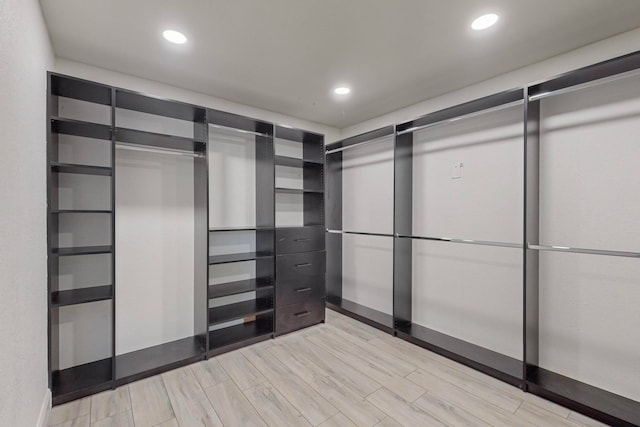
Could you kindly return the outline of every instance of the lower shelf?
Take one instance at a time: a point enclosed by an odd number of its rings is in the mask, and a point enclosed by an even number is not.
[[[252,342],[270,338],[273,334],[273,316],[258,318],[255,322],[246,323],[209,332],[209,347],[210,352],[222,352],[230,350],[233,345],[246,345]]]
[[[125,384],[146,377],[170,370],[185,365],[195,362],[204,358],[204,349],[197,337],[190,337],[151,347],[116,356],[116,379],[117,385]]]
[[[61,370],[52,372],[52,399],[54,405],[60,404],[111,388],[112,386],[112,358],[109,358]]]
[[[567,407],[573,408],[578,405],[575,409],[591,417],[602,421],[608,424],[618,426],[640,426],[640,403],[624,397],[542,368],[530,366],[528,370],[528,385],[529,391]]]
[[[394,326],[393,320],[393,316],[370,308],[348,300],[328,295],[326,304],[328,308],[332,309],[340,313],[353,318],[376,328],[392,334]]]
[[[52,306],[57,307],[80,304],[99,301],[112,299],[113,295],[113,286],[109,285],[103,285],[105,286],[100,286],[52,292],[51,299]]]
[[[445,334],[416,324],[406,325],[398,325],[397,332],[398,337],[463,364],[502,380],[515,386],[522,386],[523,361],[519,360],[491,350]]]

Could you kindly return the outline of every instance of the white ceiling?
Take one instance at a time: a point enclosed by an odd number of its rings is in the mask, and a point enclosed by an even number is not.
[[[57,56],[166,83],[244,104],[342,128],[492,77],[637,27],[640,22],[640,0],[247,0],[40,0]],[[502,17],[496,26],[483,32],[473,32],[468,26],[475,16],[494,11]],[[190,41],[184,46],[169,45],[161,36],[162,31],[169,28],[183,31]],[[336,101],[331,91],[339,83],[349,84],[354,91],[346,100]]]

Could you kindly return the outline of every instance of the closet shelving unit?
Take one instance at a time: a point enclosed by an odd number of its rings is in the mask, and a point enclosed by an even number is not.
[[[90,361],[69,366],[61,366],[59,352],[64,345],[60,322],[62,311],[82,305],[109,302],[112,322],[113,322],[114,274],[115,269],[113,197],[114,180],[113,175],[114,154],[112,141],[114,133],[112,122],[114,111],[112,104],[114,95],[112,87],[49,73],[48,78],[48,101],[47,105],[48,125],[47,166],[48,198],[47,203],[48,217],[48,335],[49,343],[48,356],[50,377],[49,386],[52,391],[55,403],[111,388],[114,369],[113,340],[109,358],[106,354],[99,357],[93,356]],[[86,262],[86,257],[103,254],[109,257],[110,283],[72,283],[61,288],[60,268],[64,257],[75,257],[74,262]],[[89,245],[75,243],[81,236],[75,236],[76,229],[73,222],[95,216],[106,217],[109,227],[109,241]],[[70,136],[77,137],[81,144],[109,146],[108,154],[92,160],[100,164],[91,164],[65,156],[62,149],[63,139]],[[111,193],[110,201],[99,205],[81,205],[63,194],[65,190],[81,193],[84,184],[90,186],[97,184],[106,185]],[[83,117],[76,106],[94,104],[104,113],[104,124],[77,119]],[[64,234],[71,234],[71,241],[63,242]],[[76,117],[61,117],[71,115]]]
[[[251,344],[272,338],[274,330],[274,294],[275,290],[274,253],[274,227],[275,223],[274,198],[274,177],[273,124],[211,109],[208,112],[208,123],[211,128],[211,139],[210,153],[216,150],[216,132],[235,133],[250,138],[254,148],[255,162],[255,225],[232,227],[218,227],[211,223],[209,229],[210,248],[225,236],[245,236],[250,234],[255,250],[251,252],[215,254],[209,253],[209,267],[213,269],[225,264],[240,263],[247,267],[255,264],[255,278],[238,280],[208,285],[207,300],[208,335],[207,355],[212,356]],[[209,302],[232,301],[221,305],[210,306]]]
[[[275,169],[275,213],[276,229],[275,238],[277,283],[275,301],[276,308],[275,335],[281,335],[324,321],[326,256],[325,251],[324,226],[325,205],[324,194],[324,137],[318,134],[282,126],[275,126],[274,163]],[[289,185],[278,185],[282,180],[291,175],[292,170],[297,186]],[[297,215],[287,211],[288,206],[297,206]]]
[[[453,244],[470,244],[484,246],[516,248],[522,250],[522,243],[516,243],[493,241],[481,241],[462,238],[449,238],[438,236],[422,236],[413,234],[413,214],[412,191],[414,184],[413,168],[414,132],[512,107],[522,106],[524,102],[522,89],[515,89],[493,95],[433,113],[412,121],[401,124],[396,127],[394,207],[394,230],[396,238],[394,244],[394,325],[397,336],[458,361],[516,386],[522,386],[522,361],[428,328],[412,322],[412,263],[413,241],[420,240],[446,242]]]
[[[581,254],[603,257],[640,258],[640,252],[607,250],[541,244],[540,239],[540,104],[545,98],[585,89],[621,79],[640,75],[640,51],[624,56],[573,71],[540,83],[500,93],[439,111],[395,127],[394,179],[394,287],[393,318],[341,299],[342,270],[341,239],[344,234],[369,234],[342,229],[341,215],[342,195],[342,149],[349,146],[368,143],[380,136],[394,132],[391,126],[350,138],[326,147],[328,252],[327,279],[327,303],[328,307],[471,367],[527,391],[614,426],[640,426],[640,402],[541,367],[539,254],[545,251]],[[524,187],[523,208],[523,243],[469,240],[434,236],[412,235],[413,132],[444,123],[522,104]],[[522,285],[523,293],[523,360],[518,360],[445,334],[412,323],[412,243],[415,239],[457,244],[505,247],[522,251],[523,266]]]
[[[48,73],[49,83],[48,112],[49,119],[48,140],[48,227],[49,355],[50,383],[54,404],[59,404],[171,369],[203,358],[206,335],[205,317],[194,316],[194,329],[199,332],[194,336],[128,353],[116,355],[115,340],[116,333],[115,314],[115,147],[172,150],[196,156],[193,167],[197,177],[204,174],[205,180],[196,180],[195,191],[196,209],[196,231],[206,231],[206,183],[206,109],[137,93],[54,73]],[[102,339],[111,343],[108,357],[60,369],[59,355],[65,346],[60,340],[60,310],[73,306],[96,303],[110,300],[110,335]],[[73,284],[70,289],[60,289],[60,260],[64,257],[86,258],[95,255],[109,255],[110,283],[87,286]],[[194,122],[194,138],[187,138],[116,126],[118,109],[127,110]],[[62,226],[66,217],[77,216],[108,216],[109,231],[109,244],[75,245],[60,244]],[[61,190],[80,191],[68,183],[62,184],[62,176],[101,177],[106,180],[110,194],[108,206],[67,206],[60,204]],[[74,144],[95,144],[100,140],[109,145],[109,158],[100,160],[101,164],[87,164],[62,161],[59,140],[63,134],[83,138]],[[108,117],[103,124],[60,116],[69,110],[82,117],[83,109],[95,111],[97,106],[102,106]],[[196,249],[196,264],[201,263],[206,270],[206,244]],[[73,222],[64,233],[75,239]],[[206,295],[205,283],[196,281],[195,290],[202,289]],[[69,100],[81,104],[74,106],[69,104]]]
[[[343,159],[343,151],[366,144],[373,143],[383,138],[395,135],[395,126],[388,126],[334,143],[327,147],[326,156],[326,165],[327,175],[326,180],[327,192],[327,231],[326,235],[327,253],[327,307],[377,328],[393,334],[394,329],[393,316],[342,297],[342,281],[343,235],[356,235],[394,238],[393,234],[378,233],[343,229],[342,191],[343,187],[342,177]]]
[[[193,105],[151,96],[128,90],[115,88],[115,124],[117,125],[120,110],[149,115],[160,123],[164,120],[173,119],[192,123],[193,129],[192,137],[188,137],[115,126],[115,143],[117,148],[132,149],[149,149],[153,151],[179,153],[193,158],[194,180],[194,231],[196,235],[204,233],[206,229],[206,181],[199,179],[207,173],[206,153],[207,143],[206,109]],[[194,335],[116,356],[115,367],[115,385],[121,385],[203,359],[206,342],[206,329],[203,319],[195,310],[194,315]],[[196,302],[203,287],[203,278],[196,273],[203,269],[206,250],[202,242],[196,240],[194,250],[195,273],[194,289]]]
[[[540,292],[539,273],[540,254],[548,251],[574,254],[583,254],[599,258],[606,257],[640,258],[640,251],[623,251],[576,247],[555,244],[551,246],[540,241],[540,205],[539,200],[541,131],[541,104],[548,98],[583,90],[628,78],[637,78],[640,73],[640,51],[582,68],[543,82],[526,87],[526,152],[527,190],[525,217],[526,230],[525,279],[525,302],[524,380],[527,390],[535,394],[553,401],[611,425],[620,426],[640,426],[640,402],[544,368],[540,364],[541,347],[539,321]]]

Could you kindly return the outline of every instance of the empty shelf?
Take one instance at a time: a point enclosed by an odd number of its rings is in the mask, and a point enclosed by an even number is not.
[[[247,301],[211,308],[209,308],[209,325],[217,324],[240,319],[256,315],[268,313],[273,311],[273,300],[270,298],[261,298],[263,299],[258,299]]]
[[[218,255],[214,255],[209,257],[209,265],[230,263],[248,261],[260,259],[269,258],[273,256],[272,253],[266,252],[251,252],[247,253],[230,254]]]
[[[144,377],[173,369],[179,366],[187,364],[204,358],[204,349],[196,337],[190,337],[158,345],[132,352],[116,356],[116,381],[130,382]]]
[[[64,256],[85,255],[93,254],[112,253],[112,248],[111,244],[106,246],[92,246],[80,247],[58,248],[52,248],[52,255]]]
[[[247,323],[209,332],[209,342],[210,350],[213,350],[250,340],[263,336],[267,336],[273,334],[273,320],[271,316],[262,319],[258,319],[254,322]]]
[[[112,382],[112,358],[108,358],[62,370],[52,372],[52,386],[53,404],[63,403],[93,393],[111,388]]]
[[[233,295],[259,290],[269,289],[273,288],[272,280],[265,278],[259,278],[255,279],[251,279],[218,284],[214,285],[209,285],[208,296],[210,298],[216,298]]]
[[[201,141],[183,137],[137,130],[122,128],[116,128],[116,140],[119,142],[160,148],[189,151],[194,152],[204,152],[206,148],[206,144]]]
[[[111,210],[94,210],[72,209],[60,209],[58,210],[54,210],[50,213],[55,214],[83,214],[87,213],[92,214],[110,214],[114,212]]]
[[[101,84],[87,81],[73,77],[60,75],[51,73],[51,94],[57,96],[75,99],[105,105],[111,105],[111,95],[112,91],[111,87]]]
[[[58,117],[53,117],[51,120],[51,131],[54,133],[70,135],[106,140],[111,140],[111,127],[108,125],[82,121]]]
[[[116,107],[130,110],[188,121],[205,122],[206,109],[201,107],[181,102],[149,96],[134,92],[121,89],[117,89],[116,94]]]
[[[54,172],[62,173],[75,174],[95,175],[102,176],[112,176],[112,168],[108,167],[87,165],[74,164],[56,163],[52,163],[51,167]]]
[[[260,231],[264,230],[266,231],[273,230],[273,227],[259,226],[241,226],[237,227],[213,227],[209,229],[209,232],[229,232],[250,231]]]
[[[296,189],[292,188],[276,187],[275,190],[278,193],[300,194],[309,193],[315,193],[322,194],[324,190],[310,189]]]
[[[275,163],[276,165],[292,167],[296,167],[315,166],[320,167],[323,165],[322,161],[311,160],[307,159],[298,158],[285,156],[279,156],[275,155]]]
[[[113,298],[113,286],[109,285],[101,286],[68,290],[53,292],[51,298],[52,305],[57,307],[80,304],[111,299]]]
[[[394,326],[393,317],[392,315],[385,313],[345,299],[329,296],[327,299],[327,306],[341,313],[354,318],[375,327],[380,326],[388,330],[392,330]]]

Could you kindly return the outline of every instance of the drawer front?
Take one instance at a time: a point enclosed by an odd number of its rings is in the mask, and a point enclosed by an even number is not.
[[[284,228],[276,230],[276,248],[277,254],[286,254],[303,252],[322,251],[325,247],[325,234],[322,226],[311,226],[305,227]]]
[[[282,307],[276,308],[276,334],[281,335],[322,322],[325,317],[325,305],[324,300],[316,300],[316,301],[299,304],[290,305]]]
[[[313,252],[283,255],[276,256],[276,267],[277,287],[281,287],[303,285],[307,285],[320,282],[324,283],[325,271],[325,251]]]
[[[325,286],[324,275],[319,275],[311,279],[296,281],[278,282],[276,288],[276,306],[281,306],[318,300],[325,297]]]

